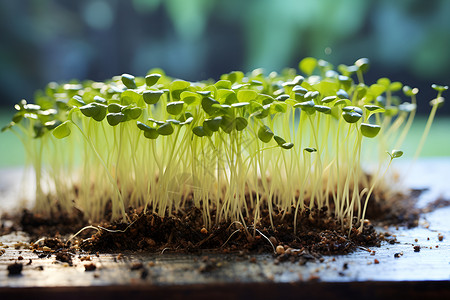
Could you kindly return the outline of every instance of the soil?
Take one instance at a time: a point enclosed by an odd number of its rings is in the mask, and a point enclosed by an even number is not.
[[[294,219],[293,214],[275,210],[272,216],[273,227],[267,210],[262,212],[263,217],[256,228],[252,226],[246,227],[238,222],[223,222],[215,224],[209,229],[203,227],[202,211],[194,207],[183,212],[178,212],[164,218],[152,213],[146,213],[141,209],[128,209],[128,216],[132,223],[114,222],[103,222],[96,225],[97,230],[88,229],[81,232],[76,238],[69,241],[61,237],[68,233],[73,234],[88,225],[81,212],[75,211],[71,214],[53,212],[50,219],[26,210],[19,216],[9,218],[14,221],[11,227],[2,226],[2,233],[20,229],[29,233],[36,239],[45,236],[41,243],[33,245],[38,257],[46,257],[54,253],[59,261],[72,265],[72,257],[77,251],[82,250],[92,253],[103,252],[107,253],[129,251],[201,253],[210,251],[224,253],[236,252],[239,256],[251,253],[274,253],[277,261],[287,260],[304,262],[319,259],[324,255],[343,254],[351,252],[360,247],[379,246],[383,239],[395,244],[395,238],[390,238],[389,233],[380,233],[375,230],[374,225],[400,225],[410,227],[417,226],[420,213],[429,211],[436,207],[449,205],[450,201],[440,200],[422,210],[415,208],[416,201],[422,190],[413,190],[408,198],[397,195],[399,201],[371,201],[367,211],[372,223],[366,221],[360,233],[354,225],[351,230],[344,229],[326,209],[306,211],[299,215],[296,235],[292,226]],[[251,224],[249,220],[245,219],[245,224]],[[214,211],[211,216],[214,222]]]

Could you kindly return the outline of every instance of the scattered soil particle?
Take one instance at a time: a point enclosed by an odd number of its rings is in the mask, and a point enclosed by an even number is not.
[[[280,245],[276,247],[276,253],[280,255],[284,254],[285,252],[285,250],[283,246]]]
[[[130,270],[139,270],[144,268],[143,264],[140,262],[136,263],[134,263],[130,266]]]
[[[81,257],[79,258],[81,262],[82,261],[91,261],[91,257],[89,255],[87,256]]]
[[[404,254],[402,253],[395,253],[394,256],[394,258],[399,258]]]
[[[29,263],[28,261],[27,265],[31,265],[32,263],[32,259],[29,259]]]
[[[18,259],[19,261],[25,259],[21,256],[19,256]]]
[[[23,268],[23,264],[21,263],[14,263],[7,266],[8,274],[10,276],[14,276],[21,275]]]
[[[439,241],[443,241],[444,237],[440,232],[438,235],[438,239]]]
[[[144,268],[141,273],[140,276],[141,279],[144,280],[148,277],[149,273],[148,270],[147,270]]]
[[[414,252],[420,252],[421,248],[421,246],[419,245],[415,245],[414,248]]]
[[[94,263],[89,263],[91,264],[85,264],[84,267],[85,267],[85,271],[95,271],[97,267],[96,266]]]
[[[374,264],[379,264],[380,263],[378,259],[374,259]]]
[[[56,253],[55,257],[57,261],[65,262],[69,264],[69,266],[71,266],[73,265],[72,258],[72,254],[68,253],[67,250],[66,250]]]

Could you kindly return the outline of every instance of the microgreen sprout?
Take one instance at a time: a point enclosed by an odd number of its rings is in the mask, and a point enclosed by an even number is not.
[[[362,227],[367,207],[393,159],[400,157],[404,153],[399,150],[388,152],[390,159],[384,172],[375,171],[368,177],[365,168],[366,140],[374,140],[379,148],[379,171],[386,160],[386,149],[399,149],[414,119],[418,90],[384,78],[367,86],[362,75],[369,70],[369,59],[358,59],[352,66],[340,65],[335,71],[329,62],[306,57],[298,64],[302,75],[291,69],[265,76],[260,68],[248,74],[238,71],[222,75],[219,81],[190,82],[171,78],[159,70],[151,70],[145,78],[124,74],[103,82],[50,83],[43,92],[38,92],[34,105],[23,100],[15,105],[17,112],[4,130],[12,130],[21,139],[36,173],[36,211],[48,215],[57,203],[63,210],[70,211],[73,206],[81,209],[90,220],[102,220],[107,204],[111,203],[112,217],[126,220],[125,207],[140,207],[163,216],[194,206],[202,210],[205,228],[224,220],[241,223],[244,228],[255,228],[267,208],[271,222],[274,211],[294,214],[294,233],[303,211],[328,208],[327,213],[349,229],[357,225]],[[427,135],[437,109],[443,102],[442,93],[449,87],[432,85],[439,95],[431,102],[432,110],[417,152],[419,153]],[[402,91],[412,102],[401,102],[395,93]],[[253,224],[244,224],[252,219]]]

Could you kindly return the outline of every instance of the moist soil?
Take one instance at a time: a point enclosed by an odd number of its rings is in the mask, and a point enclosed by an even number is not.
[[[368,216],[372,222],[366,221],[361,232],[354,225],[351,230],[345,229],[336,220],[333,215],[328,213],[326,207],[320,210],[304,211],[298,216],[296,233],[294,235],[294,214],[275,210],[270,219],[268,210],[262,211],[262,218],[257,226],[244,226],[252,222],[246,219],[242,222],[226,222],[214,223],[214,210],[211,215],[213,225],[208,229],[204,228],[202,213],[198,208],[192,208],[163,218],[153,213],[139,209],[128,209],[128,222],[117,221],[111,222],[105,221],[84,230],[73,239],[61,238],[69,234],[73,234],[88,225],[81,212],[75,210],[72,214],[53,212],[50,218],[25,210],[20,216],[10,217],[15,225],[11,227],[2,226],[1,233],[7,233],[13,230],[22,230],[27,232],[34,238],[46,237],[41,244],[34,244],[35,250],[45,255],[45,249],[50,249],[59,253],[57,259],[70,264],[75,252],[81,250],[93,253],[101,252],[105,253],[130,251],[199,253],[209,252],[246,254],[251,253],[274,253],[280,261],[289,259],[302,261],[319,259],[323,255],[347,254],[359,247],[379,246],[382,241],[396,242],[387,232],[382,233],[375,230],[374,225],[399,225],[407,227],[417,226],[421,210],[414,207],[421,190],[413,190],[408,197],[397,195],[396,201],[373,201],[368,208]],[[438,199],[435,204],[425,208],[422,212],[428,212],[436,206],[448,205],[449,201]]]

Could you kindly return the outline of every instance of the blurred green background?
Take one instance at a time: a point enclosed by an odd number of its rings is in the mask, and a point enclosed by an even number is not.
[[[334,64],[351,64],[360,57],[368,57],[373,63],[365,81],[372,84],[377,78],[387,77],[419,89],[419,117],[405,146],[413,152],[430,109],[428,103],[436,94],[430,87],[431,83],[450,85],[450,1],[444,0],[338,0],[246,0],[77,0],[18,0],[0,2],[0,125],[6,124],[13,113],[13,104],[23,98],[31,100],[35,90],[43,88],[47,82],[75,79],[103,80],[124,73],[142,76],[152,67],[161,67],[171,76],[193,81],[211,78],[218,79],[220,74],[236,70],[249,71],[260,66],[269,71],[279,71],[285,67],[296,67],[301,58],[308,56],[324,59]],[[438,116],[423,152],[424,156],[450,156],[450,105],[446,105],[438,112]],[[19,141],[11,132],[0,133],[0,166],[18,165],[24,162],[23,151]]]

